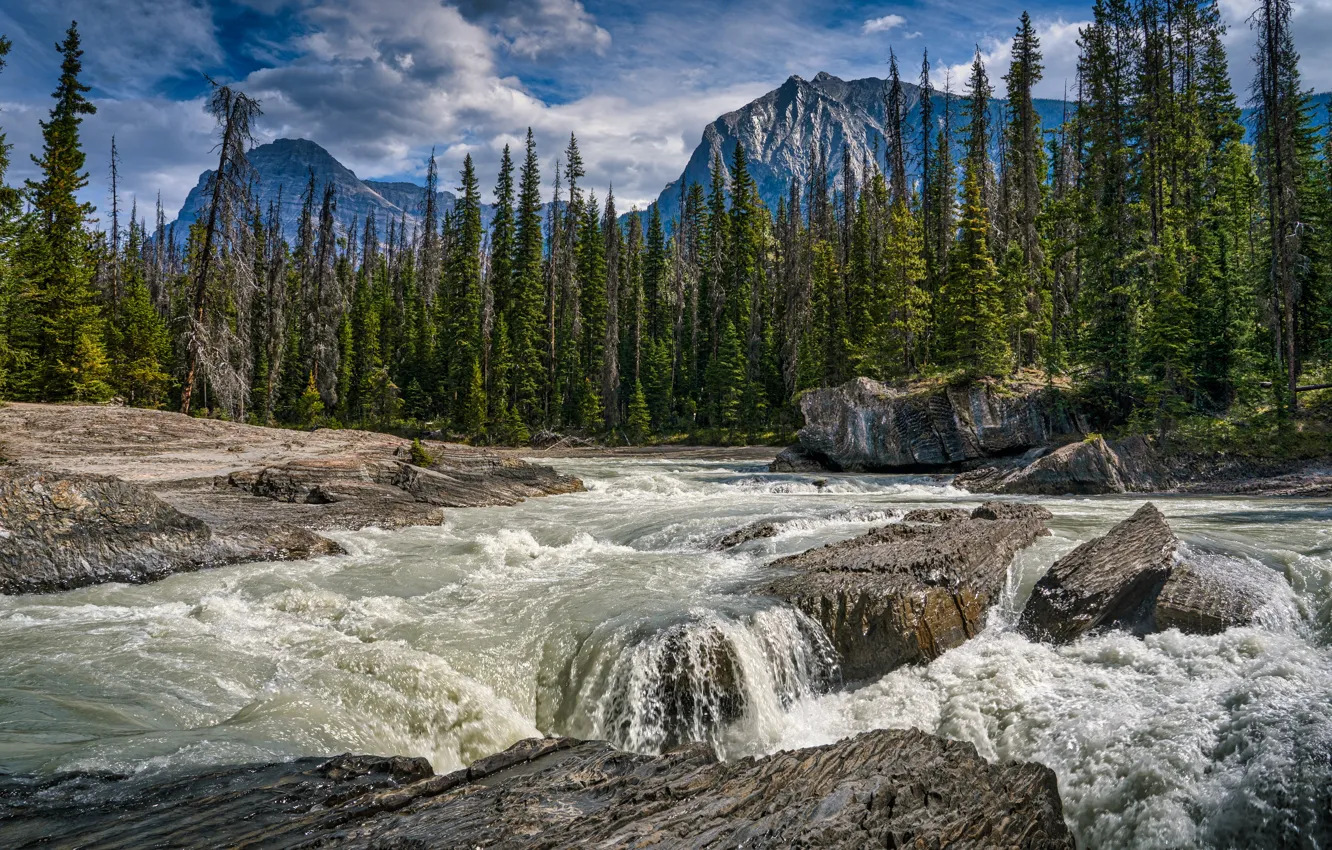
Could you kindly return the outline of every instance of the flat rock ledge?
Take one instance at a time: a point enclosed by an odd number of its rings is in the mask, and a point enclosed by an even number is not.
[[[1041,506],[988,502],[969,513],[960,509],[929,509],[908,513],[900,523],[890,524],[853,539],[774,561],[772,566],[792,572],[761,589],[794,605],[822,626],[839,657],[845,680],[860,680],[880,676],[907,663],[926,663],[974,636],[983,628],[987,610],[996,602],[1005,585],[1009,566],[1016,553],[1050,532],[1045,525],[1052,515]]]
[[[986,763],[970,744],[949,741],[914,730],[879,730],[826,746],[721,763],[703,746],[691,745],[657,757],[618,752],[605,743],[555,738],[527,740],[458,772],[436,776],[423,759],[343,756],[278,764],[212,768],[183,776],[119,778],[69,774],[46,779],[0,778],[0,836],[7,847],[97,847],[430,848],[747,848],[1016,848],[1072,850],[1074,842],[1063,820],[1055,773],[1038,763]]]
[[[440,524],[450,508],[514,504],[530,497],[582,491],[582,482],[553,469],[483,449],[427,441],[428,466],[414,465],[410,441],[389,435],[352,430],[301,432],[192,418],[167,412],[93,406],[11,404],[0,407],[0,453],[9,465],[0,465],[0,593],[51,592],[111,581],[146,582],[174,573],[249,561],[300,559],[343,552],[340,546],[316,533],[324,530]]]
[[[863,377],[840,386],[807,391],[799,402],[806,423],[797,436],[802,450],[799,463],[814,459],[837,471],[939,471],[986,459],[1013,455],[1085,433],[1085,428],[1061,401],[1058,392],[1037,385],[1013,392],[982,381],[963,386],[903,391]],[[792,470],[774,467],[772,471],[806,471],[791,455]]]
[[[1065,644],[1091,631],[1104,628],[1122,628],[1143,634],[1175,628],[1187,633],[1216,634],[1230,627],[1250,624],[1263,605],[1280,592],[1284,578],[1257,563],[1234,558],[1195,554],[1186,559],[1180,555],[1180,542],[1159,510],[1150,501],[1102,537],[1084,543],[1054,564],[1036,585],[1018,623],[1018,630],[1032,639]]]
[[[304,528],[283,523],[262,527],[228,529],[231,533],[217,533],[201,519],[184,514],[143,487],[111,477],[0,467],[0,592],[9,594],[60,591],[90,584],[114,581],[137,583],[158,579],[173,573],[254,560],[273,560],[342,553],[342,547]]]

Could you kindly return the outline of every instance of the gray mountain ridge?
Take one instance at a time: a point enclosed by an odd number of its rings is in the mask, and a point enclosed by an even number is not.
[[[865,162],[882,157],[885,80],[873,77],[846,81],[822,71],[809,81],[794,75],[777,88],[708,124],[680,177],[665,186],[656,202],[668,230],[680,211],[682,189],[695,182],[707,189],[714,154],[719,154],[728,171],[737,144],[744,143],[759,196],[772,211],[787,194],[793,178],[806,185],[815,151],[827,153],[829,177],[834,187],[841,185],[842,151],[846,145],[857,180],[863,182]],[[344,230],[374,211],[382,240],[387,233],[388,219],[405,216],[409,227],[418,225],[424,204],[424,187],[414,183],[361,180],[318,144],[308,140],[281,139],[255,148],[249,156],[259,178],[255,188],[264,209],[281,194],[281,218],[287,239],[295,239],[303,193],[313,170],[319,193],[330,180],[337,187],[337,221]],[[904,130],[911,152],[917,150],[921,133],[920,91],[915,84],[903,83],[907,112]],[[205,172],[188,196],[178,218],[177,238],[183,241],[189,226],[203,207],[206,182],[211,172]],[[960,94],[948,98],[937,90],[932,97],[934,123],[941,126],[947,102],[954,132],[959,134],[966,124]],[[1035,103],[1046,132],[1057,128],[1076,105],[1059,99],[1037,99]],[[453,208],[456,199],[452,192],[440,191],[437,197],[441,213]],[[1001,120],[1007,102],[995,99],[990,102],[991,118]],[[494,209],[488,204],[483,209],[483,221],[488,227]],[[1314,103],[1326,105],[1329,94],[1315,95]],[[639,211],[646,225],[647,211]]]

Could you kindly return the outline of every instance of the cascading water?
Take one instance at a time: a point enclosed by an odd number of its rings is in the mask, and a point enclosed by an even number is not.
[[[780,716],[796,700],[824,692],[837,680],[837,659],[823,630],[801,613],[788,608],[769,608],[738,621],[707,610],[692,612],[691,620],[662,630],[629,648],[604,655],[608,669],[596,678],[604,686],[592,712],[593,733],[629,750],[657,753],[691,741],[708,742],[721,757],[752,750],[780,729]]]
[[[825,743],[872,728],[909,726],[971,743],[985,758],[1035,760],[1055,769],[1066,816],[1084,848],[1327,846],[1332,808],[1332,501],[1166,498],[1155,500],[1187,544],[1187,557],[1217,570],[1240,569],[1276,590],[1254,625],[1213,636],[1101,634],[1059,648],[1029,643],[1011,628],[1034,583],[1056,558],[1132,513],[1142,498],[1042,499],[1055,515],[1051,535],[1018,555],[984,632],[926,667],[903,668],[853,691],[842,690],[825,638],[798,613],[751,592],[771,579],[770,560],[891,523],[909,509],[979,501],[927,476],[769,476],[756,464],[577,460],[558,463],[586,480],[590,492],[498,508],[451,511],[446,527],[339,535],[351,556],[203,571],[144,586],[107,585],[47,596],[0,598],[0,771],[49,773],[68,770],[148,771],[180,765],[263,761],[347,751],[424,756],[445,772],[539,733],[603,738],[648,753],[688,740],[705,741],[726,758]],[[710,548],[719,536],[759,520],[774,522],[777,534],[721,553]]]

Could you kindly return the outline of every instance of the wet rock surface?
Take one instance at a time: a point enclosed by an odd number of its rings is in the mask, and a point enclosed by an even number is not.
[[[1034,588],[1019,621],[1019,630],[1033,639],[1063,644],[1099,627],[1122,623],[1143,626],[1142,619],[1150,614],[1153,601],[1172,571],[1179,541],[1158,509],[1150,501],[1104,536],[1084,543],[1053,565]]]
[[[720,536],[713,541],[712,548],[718,550],[724,550],[731,549],[754,540],[770,538],[776,536],[779,531],[778,523],[771,521],[759,521],[745,526]]]
[[[989,764],[969,744],[952,742],[914,730],[879,730],[826,746],[722,763],[697,744],[656,757],[618,752],[602,742],[532,738],[452,774],[433,776],[424,760],[345,756],[268,765],[215,768],[172,777],[59,776],[42,781],[0,777],[0,840],[12,848],[95,846],[107,848],[233,846],[276,848],[564,848],[587,847],[733,848],[996,847],[1071,850],[1075,845],[1063,821],[1054,772],[1033,763]]]
[[[218,523],[216,529],[198,518],[179,511],[142,486],[107,476],[74,474],[0,466],[0,593],[50,592],[110,581],[141,583],[179,572],[249,560],[269,560],[341,553],[341,547],[301,527],[283,523],[260,525]]]
[[[776,473],[814,473],[828,471],[829,467],[827,460],[810,452],[802,446],[797,444],[783,449],[769,465],[769,471]]]
[[[1155,626],[1160,630],[1174,629],[1193,634],[1217,634],[1231,627],[1251,625],[1261,609],[1282,591],[1285,581],[1282,575],[1258,563],[1235,558],[1199,555],[1175,566],[1156,599],[1154,607]]]
[[[931,509],[909,513],[901,522],[885,526],[856,538],[775,561],[773,566],[793,573],[770,584],[763,591],[791,603],[822,626],[841,659],[844,678],[854,680],[880,676],[904,664],[928,662],[980,632],[987,612],[1004,588],[1008,567],[1016,553],[1048,533],[1046,522],[1052,516],[1040,506],[998,503],[984,503],[969,514],[959,509]]]
[[[1011,393],[985,383],[905,392],[863,377],[838,387],[810,390],[800,400],[806,424],[799,433],[799,442],[807,454],[826,459],[834,469],[853,471],[921,470],[953,467],[967,462],[1015,454],[1065,438],[1081,435],[1083,429],[1054,392],[1036,385]]]
[[[993,465],[961,473],[954,480],[954,485],[969,491],[1002,494],[1054,495],[1094,495],[1157,491],[1169,488],[1173,483],[1173,476],[1150,442],[1141,436],[1109,442],[1100,438],[1072,443],[1053,450],[1025,464]]]
[[[296,559],[343,552],[339,546],[314,532],[322,530],[440,524],[448,508],[514,504],[528,497],[581,491],[580,480],[495,452],[442,443],[426,443],[433,461],[428,469],[410,464],[410,442],[395,436],[350,430],[307,433],[199,419],[166,412],[111,407],[10,404],[0,408],[3,455],[12,465],[0,467],[0,593],[47,592],[109,581],[143,582],[181,571],[248,561]]]

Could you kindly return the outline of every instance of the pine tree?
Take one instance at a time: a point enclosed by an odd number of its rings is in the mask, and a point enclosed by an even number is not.
[[[11,324],[14,314],[16,275],[13,268],[12,247],[17,226],[19,194],[4,183],[9,166],[11,146],[7,142],[6,135],[0,127],[0,399],[6,395],[8,376],[14,368],[15,354],[10,345]],[[4,69],[13,42],[0,35],[0,72]]]
[[[479,434],[484,426],[486,407],[484,380],[481,373],[481,250],[482,232],[480,192],[472,159],[469,153],[464,160],[458,205],[454,213],[457,224],[456,238],[448,265],[448,297],[437,299],[445,312],[438,318],[445,344],[440,350],[448,359],[439,366],[439,374],[445,376],[445,403],[455,427],[469,435]]]
[[[513,277],[515,289],[509,326],[512,340],[511,349],[514,366],[513,391],[513,407],[524,422],[533,427],[542,417],[541,403],[545,374],[541,358],[542,344],[542,321],[545,285],[542,262],[543,242],[539,166],[533,133],[528,129],[524,162],[521,169],[513,265]]]
[[[633,388],[628,408],[628,435],[631,442],[635,444],[639,444],[645,441],[651,432],[652,428],[650,413],[642,385],[640,381],[634,381]]]
[[[79,130],[84,116],[95,114],[96,108],[85,96],[89,89],[80,79],[83,52],[76,24],[72,23],[57,48],[62,55],[61,72],[49,120],[40,122],[43,140],[42,156],[32,158],[41,171],[41,180],[26,182],[33,212],[18,243],[17,265],[23,278],[16,300],[26,302],[32,321],[11,329],[9,344],[25,351],[20,356],[21,372],[16,375],[15,390],[23,397],[41,400],[71,399],[100,402],[111,395],[101,316],[91,278],[91,241],[85,225],[93,207],[77,200],[76,193],[88,184]]]

